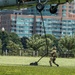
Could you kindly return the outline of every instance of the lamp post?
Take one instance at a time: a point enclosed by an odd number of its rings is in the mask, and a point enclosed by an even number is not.
[[[2,54],[3,56],[4,46],[4,33],[5,29],[6,28],[2,27]]]
[[[2,26],[2,32],[6,31],[5,30],[4,26],[3,28]]]

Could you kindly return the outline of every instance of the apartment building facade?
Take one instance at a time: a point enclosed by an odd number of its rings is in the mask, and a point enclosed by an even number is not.
[[[30,37],[34,34],[40,34],[40,35],[44,34],[43,24],[41,18],[40,14],[36,9],[35,7],[30,7],[32,8],[28,8],[24,10],[21,10],[21,12],[17,12],[17,10],[15,10],[14,14],[7,14],[3,15],[5,14],[0,14],[0,30],[3,26],[8,32],[13,32],[17,33],[19,37],[25,37],[23,36]],[[58,7],[58,12],[57,10],[56,14],[51,14],[49,11],[50,5],[46,5],[43,11],[42,10],[44,24],[45,28],[47,34],[53,34],[56,38],[65,37],[63,36],[67,35],[71,36],[75,34],[75,11],[74,6],[73,8],[74,3],[69,4],[69,3],[61,5]]]

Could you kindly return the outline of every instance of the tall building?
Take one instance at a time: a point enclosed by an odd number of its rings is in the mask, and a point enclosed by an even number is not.
[[[15,32],[16,33],[21,37],[25,36],[28,37],[32,36],[34,34],[40,34],[40,35],[44,34],[44,30],[42,21],[40,16],[30,15],[20,15],[8,14],[10,15],[7,14],[5,15],[0,15],[2,16],[1,19],[1,23],[0,28],[4,27],[6,31],[11,32]],[[46,31],[47,34],[52,34],[56,35],[55,31],[56,33],[57,31],[57,36],[56,37],[60,36],[60,22],[59,24],[60,20],[60,17],[56,17],[56,19],[54,16],[54,18],[51,16],[43,16],[44,24]],[[56,29],[56,26],[53,25],[55,25],[58,24],[57,26],[59,27]]]
[[[67,3],[59,6],[58,8],[58,12],[57,10],[56,14],[51,14],[49,10],[50,6],[51,5],[46,5],[43,11],[42,12],[43,16],[43,24],[42,22],[40,14],[36,9],[36,7],[27,8],[24,10],[14,10],[13,13],[7,14],[3,15],[5,14],[0,14],[0,28],[4,27],[6,31],[7,30],[9,32],[14,32],[16,33],[21,37],[25,36],[28,37],[32,36],[34,34],[40,34],[40,35],[44,34],[44,30],[43,25],[44,22],[44,24],[46,31],[47,34],[53,34],[56,38],[65,37],[63,36],[67,35],[71,36],[75,34],[75,8],[73,7],[75,4],[74,4],[75,2],[75,1],[71,3],[72,4]]]

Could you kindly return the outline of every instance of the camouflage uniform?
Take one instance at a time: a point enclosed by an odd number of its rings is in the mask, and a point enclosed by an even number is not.
[[[51,54],[49,64],[50,62],[50,65],[51,67],[53,62],[56,66],[60,66],[58,64],[57,65],[55,61],[57,56],[56,52],[56,48],[54,47],[50,54]]]

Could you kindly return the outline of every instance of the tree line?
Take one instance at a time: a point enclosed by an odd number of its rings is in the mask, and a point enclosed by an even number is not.
[[[4,32],[0,31],[0,55],[18,55],[29,56],[33,56],[31,55],[38,56],[36,55],[40,56],[45,55],[43,54],[47,53],[47,48],[45,47],[48,47],[48,56],[50,54],[50,50],[51,51],[53,46],[56,46],[57,48],[58,56],[63,57],[71,57],[69,56],[74,57],[75,53],[75,37],[74,39],[75,36],[68,36],[64,35],[66,36],[59,39],[55,38],[56,37],[50,34],[47,34],[45,39],[45,35],[41,35],[41,36],[37,34],[34,35],[28,38],[29,37],[24,37],[20,38],[17,34],[13,32],[9,33],[5,31]],[[47,40],[47,44],[46,42]]]

